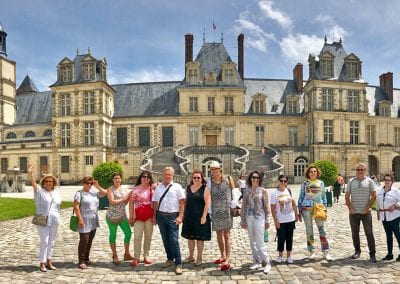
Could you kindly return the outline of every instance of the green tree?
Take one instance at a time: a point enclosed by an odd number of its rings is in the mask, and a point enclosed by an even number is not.
[[[319,160],[314,163],[321,171],[321,174],[320,179],[324,182],[325,186],[332,186],[335,182],[337,179],[338,173],[336,164],[328,160]]]
[[[99,182],[100,186],[106,189],[113,184],[112,179],[111,177],[113,173],[117,172],[121,174],[122,177],[123,175],[123,169],[121,165],[116,162],[105,162],[96,166],[92,174],[93,178],[97,180]]]

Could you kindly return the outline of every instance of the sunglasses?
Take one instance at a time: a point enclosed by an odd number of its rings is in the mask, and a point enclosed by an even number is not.
[[[287,183],[289,181],[285,180],[278,180],[282,183]]]
[[[250,178],[255,179],[260,179],[260,177],[258,176],[253,176]]]
[[[89,182],[85,182],[85,184],[92,185],[94,183]]]
[[[361,172],[366,170],[363,169],[356,169],[356,171],[360,171]]]
[[[44,183],[53,183],[55,181],[51,180],[45,180]]]
[[[140,178],[149,178],[149,176],[145,175],[144,175]]]
[[[193,179],[201,179],[201,177],[195,176],[194,175]]]

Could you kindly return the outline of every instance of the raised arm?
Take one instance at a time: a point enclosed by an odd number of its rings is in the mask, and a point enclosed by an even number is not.
[[[38,186],[35,179],[34,180],[33,173],[33,169],[32,165],[28,165],[27,174],[27,175],[31,181],[32,186],[35,193],[37,192]]]
[[[107,195],[107,190],[101,187],[98,182],[97,180],[93,180],[93,186],[98,189],[100,194],[99,193],[99,198],[101,198]]]

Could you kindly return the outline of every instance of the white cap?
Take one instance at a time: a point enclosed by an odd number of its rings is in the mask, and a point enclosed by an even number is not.
[[[220,163],[216,161],[212,161],[209,166],[211,168],[221,168]]]

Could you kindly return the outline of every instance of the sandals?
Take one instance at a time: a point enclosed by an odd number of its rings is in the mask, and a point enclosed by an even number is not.
[[[133,259],[130,264],[130,266],[134,267],[138,265],[138,260],[137,259]]]
[[[42,265],[44,266],[40,265],[39,268],[41,272],[47,272],[46,266]]]
[[[224,258],[220,258],[216,260],[215,259],[214,264],[221,264],[226,261],[225,260]]]
[[[199,259],[194,263],[194,266],[198,266],[202,265],[202,261],[203,260]]]
[[[79,266],[80,269],[86,269],[89,267],[84,263],[80,263]]]
[[[118,256],[113,256],[112,259],[112,263],[116,265],[118,265],[122,262],[118,259]]]
[[[188,257],[182,262],[184,263],[188,263],[195,262],[195,259],[192,257]]]
[[[147,258],[144,259],[144,264],[147,265],[152,265],[153,263],[153,261]]]
[[[124,254],[124,261],[130,261],[135,259],[129,254]]]
[[[51,263],[47,263],[46,265],[47,269],[52,270],[56,270],[57,268]]]

